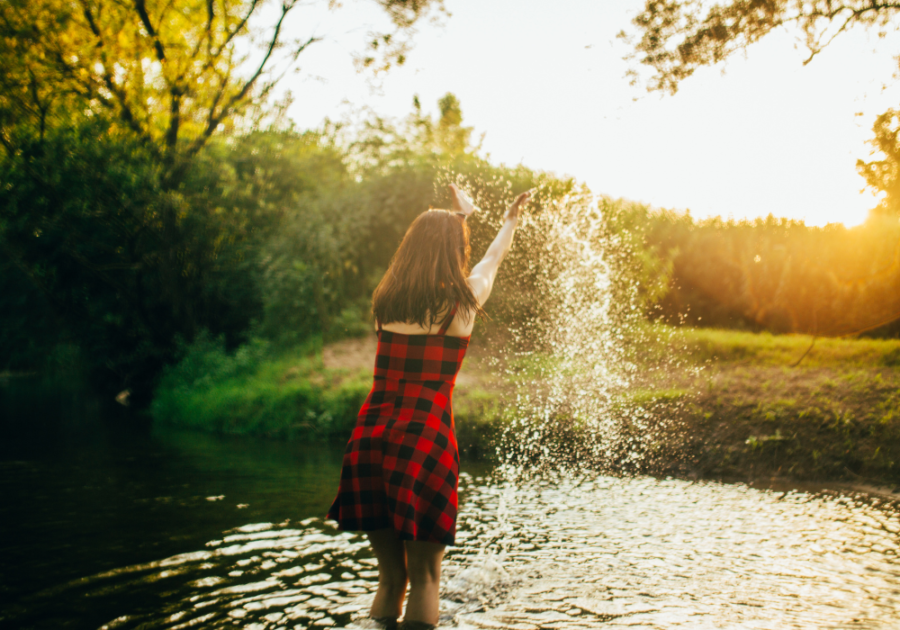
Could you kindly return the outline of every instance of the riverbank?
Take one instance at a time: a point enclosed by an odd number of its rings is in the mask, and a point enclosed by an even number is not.
[[[151,410],[154,421],[164,425],[231,435],[256,435],[270,438],[326,442],[345,440],[354,425],[358,411],[371,387],[372,369],[377,341],[372,335],[324,345],[309,345],[277,352],[268,347],[248,349],[230,356],[213,343],[194,349],[179,365],[165,373],[155,395]],[[506,384],[488,369],[485,349],[475,343],[457,380],[454,409],[458,440],[462,454],[469,459],[489,459],[493,454],[493,440],[505,420],[498,393]]]
[[[780,336],[707,330],[690,330],[683,335],[694,364],[704,368],[690,376],[672,374],[667,377],[688,390],[688,403],[682,408],[684,468],[690,474],[705,478],[829,480],[897,487],[900,482],[900,342],[893,340],[873,340],[813,339],[800,335]]]
[[[639,360],[649,363],[668,360],[667,369],[647,370],[630,397],[663,426],[664,453],[647,472],[702,478],[765,480],[784,478],[806,481],[841,481],[895,487],[900,484],[900,340],[813,339],[800,335],[779,336],[705,329],[677,329]],[[352,426],[355,414],[368,391],[375,338],[370,336],[318,347],[301,348],[272,359],[268,349],[230,358],[222,354],[164,379],[151,411],[158,422],[227,434],[251,434],[277,438],[342,442]],[[459,377],[455,397],[457,434],[463,456],[489,460],[495,455],[493,443],[511,418],[500,394],[512,387],[507,378],[499,376],[488,349],[475,342]]]

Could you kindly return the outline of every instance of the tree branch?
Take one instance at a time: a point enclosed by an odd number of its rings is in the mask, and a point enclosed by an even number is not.
[[[641,37],[628,59],[653,68],[655,72],[647,89],[676,92],[679,84],[699,67],[716,65],[737,51],[746,49],[779,26],[793,25],[804,33],[809,55],[802,63],[807,64],[839,36],[855,24],[872,25],[886,22],[900,10],[900,1],[856,0],[837,2],[828,0],[732,0],[703,9],[702,3],[676,0],[646,0],[644,10],[632,21]],[[838,29],[829,35],[831,23]]]
[[[833,10],[826,13],[812,12],[809,19],[822,18],[832,22],[839,15],[846,10],[850,10],[851,12],[834,34],[823,44],[808,40],[807,45],[810,51],[810,56],[802,62],[804,66],[808,65],[813,59],[818,54],[832,43],[849,26],[854,23],[862,22],[863,17],[868,13],[884,10],[887,11],[900,9],[900,4],[896,3],[878,4],[874,2],[867,7],[855,10],[843,5]]]
[[[104,83],[107,88],[116,98],[118,106],[120,110],[120,115],[129,127],[140,136],[146,138],[146,132],[137,120],[127,103],[126,97],[124,93],[114,82],[108,68],[108,63],[105,52],[105,46],[101,32],[96,23],[88,5],[85,0],[81,0],[82,7],[84,16],[88,23],[90,29],[96,38],[97,42],[96,46],[100,54],[103,71],[103,77]]]
[[[39,118],[39,140],[43,143],[46,129],[46,119],[49,106],[45,104],[41,101],[38,89],[38,81],[32,69],[29,66],[27,70],[30,77],[29,87]]]
[[[218,113],[211,110],[207,125],[201,134],[194,141],[187,151],[188,156],[195,154],[206,142],[215,130],[220,122],[233,113],[237,106],[247,95],[260,77],[279,42],[280,35],[284,19],[296,3],[292,1],[282,5],[282,13],[276,25],[265,55],[253,75],[247,80],[239,91],[231,97]],[[307,41],[300,45],[292,56],[294,60],[310,45],[321,39],[316,37],[310,37]]]
[[[166,62],[166,57],[164,49],[156,31],[152,24],[145,5],[145,0],[135,0],[134,5],[142,23],[150,36],[153,40],[157,58],[161,62]]]
[[[207,129],[211,125],[215,126],[216,123],[212,122],[215,116],[216,109],[225,93],[227,86],[230,82],[231,78],[231,65],[224,77],[221,77],[221,82],[219,90],[215,94],[212,104],[210,106],[207,118]]]
[[[216,53],[217,58],[221,53],[231,42],[236,35],[243,29],[258,6],[260,0],[251,0],[250,6],[245,15],[235,28],[230,31]],[[290,11],[296,2],[292,1],[286,11]],[[282,10],[284,11],[287,5],[283,5]],[[286,13],[282,13],[282,20],[285,14]],[[281,20],[279,20],[280,25]]]
[[[8,157],[12,157],[16,154],[14,148],[10,139],[6,137],[5,133],[0,128],[0,144],[2,144],[8,156]]]
[[[177,144],[180,121],[181,92],[178,88],[173,86],[170,92],[171,99],[170,106],[170,118],[169,125],[166,132],[165,139],[165,144],[168,150],[174,149]]]
[[[244,16],[235,28],[230,31],[225,31],[228,33],[223,41],[214,53],[211,49],[211,44],[208,54],[208,59],[198,74],[202,74],[209,70],[218,60],[222,53],[228,46],[236,35],[244,29],[250,18],[258,6],[260,0],[252,0],[249,8]],[[293,1],[290,8],[293,8]]]
[[[215,16],[214,0],[206,0],[206,8],[207,18],[203,34],[198,38],[189,55],[189,59],[195,59],[199,53],[202,46],[206,42],[206,52],[207,58],[212,58],[212,26]],[[187,69],[178,78],[180,82],[183,79]],[[203,73],[208,66],[204,65]]]

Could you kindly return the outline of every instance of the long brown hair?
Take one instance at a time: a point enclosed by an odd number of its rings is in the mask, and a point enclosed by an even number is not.
[[[468,264],[470,252],[468,225],[459,215],[445,210],[429,210],[419,215],[408,229],[384,276],[375,290],[373,298],[373,311],[377,321],[384,323],[397,322],[415,323],[424,328],[431,328],[439,318],[447,315],[455,303],[459,303],[459,312],[466,316],[484,314],[466,280],[469,273]]]

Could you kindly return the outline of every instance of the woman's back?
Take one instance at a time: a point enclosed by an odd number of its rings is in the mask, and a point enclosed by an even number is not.
[[[392,528],[400,539],[446,544],[454,544],[459,460],[454,430],[451,402],[455,380],[468,346],[468,338],[446,336],[446,332],[454,318],[455,308],[445,318],[436,334],[402,334],[379,328],[379,340],[375,363],[373,387],[362,407],[345,453],[340,490],[328,514],[343,530]]]
[[[379,329],[393,333],[412,336],[421,335],[445,335],[450,337],[467,338],[471,336],[475,322],[474,314],[470,315],[456,311],[445,331],[441,332],[447,317],[437,317],[430,327],[424,327],[416,323],[400,322],[383,323]]]

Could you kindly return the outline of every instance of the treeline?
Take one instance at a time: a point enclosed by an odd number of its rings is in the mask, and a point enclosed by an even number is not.
[[[850,229],[838,224],[821,227],[806,226],[803,222],[771,217],[740,221],[718,219],[694,220],[689,214],[643,208],[644,216],[638,223],[643,226],[644,241],[671,266],[668,291],[652,310],[653,315],[674,323],[788,333],[804,333],[830,337],[863,334],[895,338],[900,332],[900,223],[896,217],[874,212],[866,223]]]
[[[371,328],[370,295],[413,217],[430,207],[450,207],[446,184],[453,180],[466,187],[484,211],[471,220],[473,255],[484,252],[514,194],[533,187],[539,191],[529,211],[534,217],[554,210],[563,199],[577,197],[587,204],[588,192],[576,182],[520,167],[494,166],[479,156],[456,98],[449,94],[439,102],[440,114],[434,119],[416,108],[407,119],[394,123],[373,118],[352,129],[333,125],[321,131],[300,131],[285,125],[214,137],[182,172],[177,186],[166,185],[167,169],[145,145],[101,119],[52,130],[1,162],[3,260],[0,281],[0,370],[39,370],[63,350],[76,348],[93,381],[110,394],[129,388],[136,400],[146,400],[162,367],[179,360],[199,334],[232,349],[255,338],[279,347],[354,334]],[[530,230],[508,262],[507,273],[515,278],[491,300],[495,323],[513,316],[527,316],[534,304],[535,252],[545,251],[542,231]],[[628,252],[641,247],[625,237],[627,226],[607,220],[608,229],[623,233],[620,261],[623,274],[654,274],[652,259],[636,264]],[[606,217],[624,216],[626,205],[609,203]]]
[[[592,206],[591,193],[572,179],[491,164],[480,156],[456,98],[449,94],[440,101],[436,119],[416,109],[402,122],[371,119],[354,128],[331,125],[319,131],[301,131],[282,124],[213,138],[197,156],[174,189],[165,185],[166,170],[145,146],[101,119],[50,131],[0,163],[2,206],[0,285],[0,370],[36,370],[74,354],[100,388],[111,393],[130,388],[138,401],[147,399],[163,366],[177,362],[202,332],[204,344],[232,350],[254,339],[277,348],[360,333],[371,328],[370,295],[411,220],[426,208],[449,206],[445,185],[454,180],[467,188],[484,211],[471,221],[474,256],[486,249],[507,203],[521,190],[537,188],[532,218],[557,211],[561,204],[579,204],[602,220],[602,243],[623,299],[636,300],[649,316],[673,323],[833,336],[867,331],[884,336],[896,335],[900,301],[900,223],[878,216],[858,228],[811,228],[799,222],[769,217],[753,221],[695,220],[688,215],[604,198]],[[535,315],[540,302],[537,277],[546,271],[547,234],[539,229],[523,229],[490,307],[494,325]]]
[[[179,349],[205,331],[233,348],[280,313],[292,309],[275,298],[280,283],[302,289],[296,334],[303,337],[309,327],[324,328],[345,305],[341,299],[364,274],[348,222],[366,223],[366,213],[347,217],[341,203],[370,208],[351,199],[377,198],[376,185],[349,166],[346,154],[326,133],[300,132],[280,123],[286,103],[272,103],[272,90],[316,37],[302,38],[287,21],[301,4],[293,0],[276,7],[268,27],[254,27],[266,3],[223,0],[200,9],[185,1],[77,5],[56,0],[0,2],[0,242],[0,371],[43,370],[62,363],[76,367],[104,390],[132,389],[135,399],[145,398],[161,367],[179,357]],[[389,32],[374,33],[359,62],[380,71],[402,61],[415,24],[440,3],[379,0]],[[371,220],[373,230],[380,221],[391,231],[389,212]],[[290,247],[304,251],[299,260],[288,257]],[[260,56],[245,54],[260,46]]]

